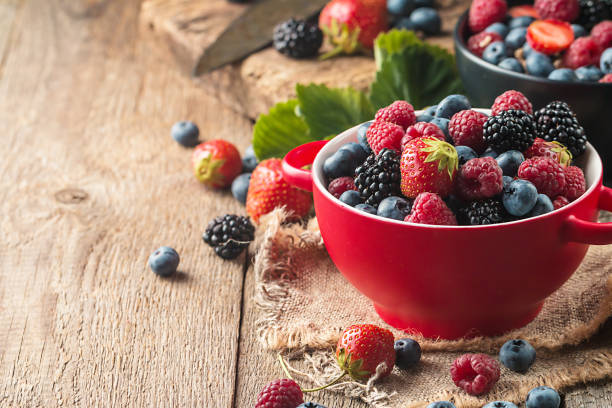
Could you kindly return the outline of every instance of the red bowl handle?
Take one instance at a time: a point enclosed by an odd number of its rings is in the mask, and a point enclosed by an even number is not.
[[[304,166],[312,164],[316,156],[327,142],[324,140],[322,141],[315,141],[301,145],[287,153],[282,162],[282,169],[283,177],[287,183],[304,190],[312,191],[312,174],[310,170],[303,170]]]
[[[612,222],[608,223],[599,223],[586,221],[571,214],[566,221],[565,230],[570,241],[596,245],[605,245],[612,244]],[[602,186],[598,204],[598,208],[603,210],[612,211],[612,189]]]

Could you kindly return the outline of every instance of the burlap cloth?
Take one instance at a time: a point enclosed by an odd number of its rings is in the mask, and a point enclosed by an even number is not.
[[[365,384],[346,382],[334,386],[332,390],[363,400],[372,406],[421,407],[432,401],[451,400],[459,407],[480,407],[490,400],[505,400],[518,403],[524,400],[528,391],[537,385],[547,385],[559,389],[580,383],[612,377],[612,338],[586,342],[612,314],[612,246],[592,246],[581,266],[565,285],[548,299],[538,317],[525,327],[496,338],[477,338],[456,341],[434,340],[413,336],[424,350],[421,362],[414,370],[403,371],[395,368],[392,375],[382,380]],[[284,213],[277,209],[262,220],[255,243],[256,302],[261,311],[256,333],[266,349],[282,351],[291,364],[295,358],[304,369],[294,372],[303,386],[320,385],[339,375],[339,370],[333,359],[333,350],[340,334],[345,327],[357,323],[371,323],[391,328],[378,317],[369,300],[350,285],[335,267],[325,251],[315,218],[306,226],[298,224],[283,224]],[[527,339],[537,350],[537,360],[527,374],[517,374],[502,367],[501,378],[491,392],[482,398],[472,397],[456,387],[450,377],[449,368],[454,358],[467,351],[496,354],[501,344],[512,338]],[[394,331],[395,337],[406,337],[405,333]]]

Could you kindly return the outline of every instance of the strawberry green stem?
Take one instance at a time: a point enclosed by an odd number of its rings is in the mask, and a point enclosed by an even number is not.
[[[326,60],[332,58],[341,54],[344,52],[344,48],[340,46],[337,46],[337,47],[328,52],[324,54],[319,57],[320,60]]]
[[[325,385],[316,388],[310,389],[302,389],[302,393],[307,393],[319,391],[329,387],[339,382],[347,373],[345,370],[339,377],[338,377],[331,382]]]
[[[281,354],[279,352],[278,356],[281,366],[283,370],[288,377],[289,379],[294,380],[288,369],[288,368]]]

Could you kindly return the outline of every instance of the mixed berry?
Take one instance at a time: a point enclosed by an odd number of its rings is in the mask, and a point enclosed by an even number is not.
[[[328,189],[340,201],[359,210],[387,218],[413,223],[444,225],[482,225],[502,223],[545,214],[572,202],[585,192],[586,186],[583,170],[571,162],[585,152],[587,141],[585,133],[569,106],[563,102],[555,101],[534,112],[531,102],[519,91],[510,90],[497,97],[491,109],[491,117],[473,109],[464,95],[450,95],[417,117],[411,105],[404,101],[397,101],[377,112],[373,121],[362,125],[357,130],[358,142],[346,144],[324,161],[323,170],[329,182]]]
[[[468,17],[468,24],[471,34],[467,41],[467,46],[470,51],[486,61],[504,69],[558,81],[610,82],[612,70],[612,2],[607,0],[536,0],[533,5],[525,5],[509,8],[505,0],[473,0]]]

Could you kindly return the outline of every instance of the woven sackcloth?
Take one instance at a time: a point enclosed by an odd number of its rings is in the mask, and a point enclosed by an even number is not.
[[[585,341],[598,331],[612,313],[612,246],[592,246],[582,264],[566,284],[549,297],[537,318],[526,326],[499,337],[451,341],[426,339],[413,335],[423,349],[423,358],[415,369],[406,371],[395,369],[389,377],[366,384],[343,382],[330,389],[362,400],[375,407],[423,407],[433,400],[452,400],[457,407],[482,407],[487,401],[505,400],[517,403],[523,401],[528,391],[537,385],[548,385],[558,389],[580,383],[612,377],[612,338],[597,336],[595,341]],[[255,242],[256,303],[260,314],[257,326],[257,334],[265,348],[282,352],[289,361],[290,367],[300,366],[302,370],[295,373],[305,385],[321,385],[340,373],[333,359],[334,347],[343,328],[356,323],[371,323],[389,328],[377,315],[369,301],[347,282],[328,257],[315,218],[306,225],[284,223],[285,215],[282,210],[276,210],[262,219]],[[516,374],[502,367],[501,378],[490,393],[481,398],[469,396],[454,385],[450,377],[449,368],[453,360],[465,351],[485,352],[495,356],[501,344],[512,338],[527,339],[537,349],[537,360],[527,374]],[[406,337],[403,333],[393,330],[396,337]]]

